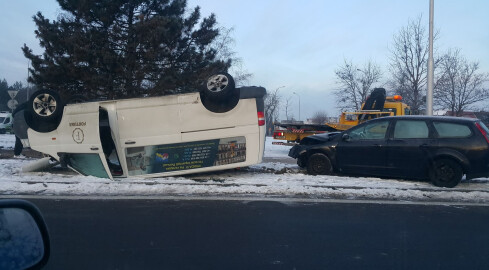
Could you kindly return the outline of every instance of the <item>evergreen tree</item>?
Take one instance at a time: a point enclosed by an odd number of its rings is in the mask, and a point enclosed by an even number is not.
[[[0,80],[0,111],[7,111],[9,110],[7,104],[8,100],[10,100],[10,96],[8,95],[8,91],[9,87],[7,82],[4,78],[3,80]]]
[[[186,7],[186,0],[57,0],[63,11],[55,21],[49,21],[39,12],[33,17],[37,27],[35,33],[44,51],[43,55],[34,55],[27,45],[22,48],[25,55],[32,63],[29,80],[39,88],[46,88],[70,95],[82,94],[90,98],[102,96],[111,99],[115,98],[170,94],[196,91],[208,76],[219,71],[227,71],[231,64],[230,59],[218,59],[212,43],[220,33],[214,15],[201,19],[199,6],[187,12]]]

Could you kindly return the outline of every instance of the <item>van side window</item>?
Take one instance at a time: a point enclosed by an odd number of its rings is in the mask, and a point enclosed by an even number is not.
[[[429,130],[427,125],[425,121],[413,120],[398,120],[395,125],[394,134],[394,139],[408,139],[429,138]]]
[[[471,136],[472,133],[469,127],[465,125],[461,124],[454,123],[440,122],[433,122],[435,128],[440,138],[463,138]]]

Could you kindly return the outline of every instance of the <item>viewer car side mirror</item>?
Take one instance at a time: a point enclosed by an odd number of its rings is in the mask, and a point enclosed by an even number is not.
[[[47,263],[50,252],[50,245],[48,233],[46,225],[38,208],[32,203],[22,200],[0,200],[0,269],[39,269]]]
[[[346,133],[342,135],[342,140],[344,141],[348,141],[346,142],[350,141],[350,138],[349,134]]]

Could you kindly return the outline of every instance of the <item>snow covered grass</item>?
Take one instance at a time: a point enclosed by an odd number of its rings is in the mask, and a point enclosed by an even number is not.
[[[6,149],[13,149],[15,144],[15,136],[12,134],[0,134],[0,150],[1,148]]]
[[[158,196],[168,195],[187,196],[251,196],[268,197],[283,196],[307,198],[398,200],[399,201],[426,201],[459,202],[489,203],[489,179],[480,179],[469,182],[463,182],[453,189],[435,187],[426,182],[362,177],[328,176],[313,176],[307,175],[299,169],[297,165],[280,162],[280,158],[287,159],[287,154],[290,147],[271,144],[272,139],[267,137],[265,157],[273,158],[274,162],[267,162],[238,170],[231,170],[212,173],[176,177],[154,178],[125,178],[114,181],[70,173],[60,168],[53,168],[47,172],[29,173],[22,173],[20,168],[33,159],[0,159],[0,194],[6,195],[10,194],[17,195],[37,194],[46,195],[93,195]],[[2,143],[12,143],[9,138],[2,138],[9,135],[0,135],[0,145],[7,146]]]

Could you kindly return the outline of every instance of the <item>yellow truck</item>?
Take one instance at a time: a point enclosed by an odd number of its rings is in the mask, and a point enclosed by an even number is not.
[[[411,115],[410,107],[406,104],[402,102],[402,97],[398,95],[387,97],[385,95],[385,89],[381,88],[375,88],[362,106],[362,110],[354,112],[343,112],[340,117],[338,122],[333,123],[327,122],[323,124],[305,124],[275,123],[276,127],[273,134],[273,138],[277,140],[283,140],[287,142],[274,142],[274,144],[292,145],[299,142],[304,138],[308,136],[329,132],[343,131],[371,119],[387,116]]]

